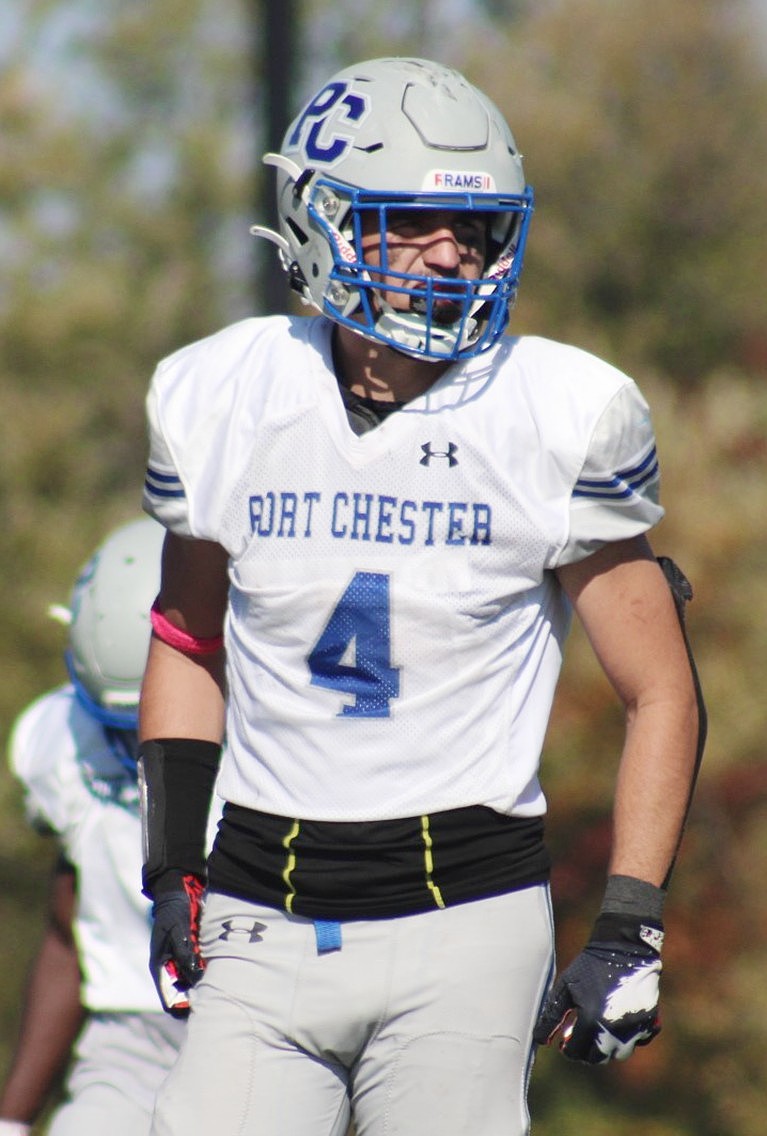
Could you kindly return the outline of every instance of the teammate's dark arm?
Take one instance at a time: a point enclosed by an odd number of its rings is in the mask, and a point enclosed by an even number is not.
[[[76,902],[76,871],[62,856],[56,864],[51,881],[47,922],[43,940],[30,969],[25,994],[19,1035],[7,1078],[0,1094],[0,1119],[17,1121],[30,1125],[36,1121],[58,1084],[68,1061],[72,1046],[81,1027],[85,1013],[80,1000],[81,977],[78,956],[72,928]]]

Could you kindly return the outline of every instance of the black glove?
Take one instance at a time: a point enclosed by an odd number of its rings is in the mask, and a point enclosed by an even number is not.
[[[153,919],[150,946],[150,970],[164,1009],[175,1017],[186,1017],[189,1012],[188,990],[198,982],[204,972],[205,964],[199,950],[199,923],[204,885],[197,876],[169,870],[157,881],[152,911]]]
[[[662,967],[660,956],[663,940],[663,928],[660,922],[622,914],[601,914],[595,923],[590,940],[582,952],[559,977],[545,1003],[533,1035],[536,1044],[549,1044],[561,1033],[560,1050],[568,1059],[601,1065],[611,1059],[626,1060],[637,1045],[647,1045],[660,1030],[658,1011],[659,979]]]

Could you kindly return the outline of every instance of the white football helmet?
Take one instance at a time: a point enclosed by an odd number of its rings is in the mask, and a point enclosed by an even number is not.
[[[122,526],[110,534],[84,566],[75,582],[70,601],[69,646],[65,656],[70,677],[82,705],[105,726],[120,729],[136,729],[140,688],[146,662],[151,631],[149,612],[159,590],[162,547],[165,529],[157,522],[146,516]]]
[[[441,361],[467,358],[489,349],[504,332],[517,291],[533,202],[532,190],[526,186],[521,159],[509,127],[496,106],[458,72],[423,59],[382,58],[341,70],[309,101],[287,131],[280,154],[265,154],[264,162],[277,167],[277,193],[280,233],[255,225],[250,231],[276,242],[292,285],[303,299],[340,324],[412,356]],[[387,214],[402,209],[463,211],[487,214],[488,254],[481,279],[447,283],[440,292],[440,278],[393,271],[386,261]],[[386,290],[410,295],[408,311],[397,310],[385,301],[360,253],[363,214],[374,212],[381,236],[381,265],[386,267]],[[459,316],[449,325],[434,318],[434,302],[442,298],[458,304]]]

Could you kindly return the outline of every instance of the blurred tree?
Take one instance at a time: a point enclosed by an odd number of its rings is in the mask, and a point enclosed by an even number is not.
[[[583,337],[628,367],[651,364],[689,387],[727,361],[752,362],[755,343],[765,345],[763,283],[767,274],[767,136],[767,75],[744,20],[743,6],[730,0],[622,0],[620,7],[597,0],[549,0],[533,11],[524,26],[503,27],[471,50],[470,71],[490,78],[485,83],[509,116],[537,194],[538,212],[534,220],[519,310],[529,324],[560,338]]]
[[[284,134],[300,104],[297,83],[299,71],[299,32],[297,0],[282,0],[277,4],[270,0],[251,0],[251,13],[252,58],[255,90],[262,86],[264,107],[264,151],[279,151]],[[265,315],[284,312],[291,307],[291,295],[287,277],[281,270],[276,270],[276,255],[273,246],[265,248],[260,241],[256,256],[258,267],[254,281],[254,293],[262,298],[261,309]],[[262,195],[256,188],[256,211],[273,228],[279,228],[273,181]]]
[[[222,5],[211,0],[167,0],[149,7],[106,0],[72,9],[53,0],[27,0],[13,40],[3,43],[7,61],[0,77],[0,237],[6,269],[0,295],[0,424],[3,464],[0,497],[6,522],[0,530],[0,549],[10,603],[3,612],[4,644],[0,651],[6,681],[0,700],[0,725],[6,729],[12,710],[58,670],[51,646],[57,637],[44,624],[45,605],[72,576],[84,554],[117,518],[139,510],[145,448],[143,397],[151,370],[163,354],[252,309],[249,226],[256,111],[247,95],[248,62],[242,50],[242,13],[236,3]]]

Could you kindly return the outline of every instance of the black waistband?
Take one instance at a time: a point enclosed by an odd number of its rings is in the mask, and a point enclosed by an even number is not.
[[[212,889],[316,919],[369,919],[404,915],[501,894],[548,880],[550,863],[543,841],[543,819],[510,817],[480,805],[395,820],[360,822],[324,822],[284,818],[227,803],[209,863],[209,885]]]

